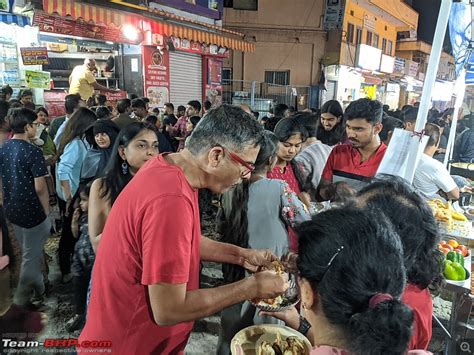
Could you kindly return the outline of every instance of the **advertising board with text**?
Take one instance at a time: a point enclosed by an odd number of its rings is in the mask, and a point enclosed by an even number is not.
[[[169,102],[169,88],[170,84],[169,61],[169,52],[165,50],[165,51],[152,46],[143,46],[144,79],[144,86],[145,96],[149,98],[151,107],[164,107],[165,103]]]

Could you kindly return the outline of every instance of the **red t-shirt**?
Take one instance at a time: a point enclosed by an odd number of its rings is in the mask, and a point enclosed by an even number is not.
[[[420,349],[427,350],[429,344],[432,336],[432,323],[433,305],[431,296],[428,289],[421,290],[418,286],[408,283],[402,295],[402,301],[413,310],[414,319],[413,328],[413,334],[409,346],[409,350]]]
[[[342,144],[334,147],[329,156],[322,174],[322,179],[331,182],[343,181],[345,180],[351,184],[351,181],[356,182],[368,182],[376,173],[386,151],[387,147],[383,142],[375,153],[367,160],[363,162],[361,160],[362,157],[359,151],[350,144]]]
[[[300,187],[293,170],[291,163],[288,162],[286,166],[284,172],[279,166],[275,166],[271,172],[267,173],[267,177],[270,179],[277,179],[286,181],[293,192],[295,192],[297,195],[301,193]],[[298,252],[298,238],[294,230],[289,226],[288,227],[289,248],[291,251]]]
[[[194,322],[183,323],[173,326],[159,326],[154,322],[146,286],[159,283],[181,284],[186,282],[188,291],[199,289],[200,251],[200,223],[197,191],[191,187],[181,169],[166,162],[161,155],[147,163],[121,193],[115,202],[106,223],[93,269],[91,299],[87,316],[87,322],[80,336],[80,341],[89,340],[112,341],[112,354],[175,354],[183,352]]]

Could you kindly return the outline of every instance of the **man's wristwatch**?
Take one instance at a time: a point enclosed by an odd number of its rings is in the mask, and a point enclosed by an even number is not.
[[[299,332],[304,335],[306,335],[311,327],[311,324],[302,316],[300,316],[300,324],[298,329],[296,330]]]

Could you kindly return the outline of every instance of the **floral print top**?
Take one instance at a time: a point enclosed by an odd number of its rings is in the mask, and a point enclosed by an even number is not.
[[[261,179],[250,184],[249,191],[249,197],[247,213],[248,225],[249,247],[255,249],[271,249],[273,253],[279,257],[289,250],[295,250],[297,243],[296,237],[292,238],[288,231],[288,227],[293,227],[311,218],[309,211],[285,181],[272,179]]]

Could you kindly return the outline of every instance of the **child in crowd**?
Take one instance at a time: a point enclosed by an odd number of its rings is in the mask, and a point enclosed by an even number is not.
[[[80,186],[79,191],[80,200],[77,207],[74,211],[71,228],[73,236],[77,239],[74,250],[72,266],[72,270],[73,279],[76,314],[68,323],[67,331],[72,332],[80,329],[84,326],[86,313],[86,303],[88,287],[91,276],[92,269],[95,259],[95,254],[90,241],[88,230],[88,214],[89,194],[92,183]]]

